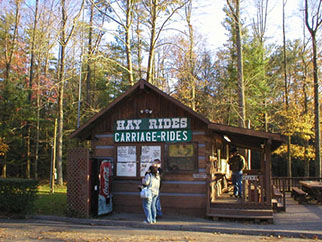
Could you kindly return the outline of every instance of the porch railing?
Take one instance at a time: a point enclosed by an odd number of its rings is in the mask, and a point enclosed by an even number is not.
[[[247,205],[248,204],[256,206],[257,204],[263,206],[265,203],[265,196],[264,179],[263,175],[248,175],[246,174],[243,178],[243,190],[242,194],[243,194],[241,201],[240,199],[241,204]],[[208,207],[210,207],[210,203],[215,202],[220,203],[221,199],[222,193],[228,190],[228,186],[227,179],[223,176],[219,176],[214,179],[208,181]]]
[[[276,186],[281,192],[283,189],[283,185],[284,183],[285,190],[286,192],[290,192],[292,189],[292,187],[300,187],[300,186],[299,182],[304,180],[317,181],[322,181],[322,177],[272,177],[272,184]]]

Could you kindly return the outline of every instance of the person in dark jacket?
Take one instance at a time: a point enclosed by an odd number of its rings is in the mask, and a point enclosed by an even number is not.
[[[245,158],[237,152],[239,151],[235,147],[230,150],[231,155],[229,160],[228,163],[230,165],[230,169],[232,172],[232,183],[234,187],[234,189],[233,196],[241,198],[242,194],[242,178],[243,170],[245,169],[246,165]]]

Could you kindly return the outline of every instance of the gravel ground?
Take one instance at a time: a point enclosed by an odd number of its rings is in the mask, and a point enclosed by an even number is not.
[[[203,232],[195,232],[175,231],[159,230],[137,229],[125,227],[88,225],[81,225],[62,222],[25,220],[13,221],[0,221],[0,241],[78,241],[116,241],[120,242],[127,241],[135,242],[158,241],[194,242],[213,241],[217,242],[226,241],[250,242],[255,241],[281,241],[285,242],[292,241],[317,241],[314,239],[300,238],[292,238],[265,236],[254,236],[234,234],[207,233]]]

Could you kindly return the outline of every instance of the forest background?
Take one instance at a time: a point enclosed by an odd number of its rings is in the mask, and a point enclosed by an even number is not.
[[[270,0],[226,0],[223,10],[225,15],[222,21],[228,41],[214,51],[195,26],[192,17],[195,11],[203,5],[201,0],[6,0],[0,1],[0,146],[0,169],[2,177],[21,177],[41,179],[49,179],[51,160],[57,156],[58,184],[63,182],[67,151],[76,145],[78,141],[68,139],[69,134],[121,94],[142,77],[212,121],[218,123],[280,133],[289,137],[290,144],[281,146],[273,155],[273,176],[321,176],[320,147],[320,99],[319,94],[321,67],[321,0],[282,1],[283,8],[277,14],[273,7],[276,1]],[[302,24],[298,26],[298,36],[287,36],[287,29],[292,17],[286,18],[288,6],[299,3],[296,17],[302,19]],[[280,26],[281,43],[272,41],[267,28],[271,13],[282,15]],[[245,15],[245,9],[254,8],[253,16]],[[57,120],[57,139],[53,140]],[[215,32],[222,29],[209,29]],[[215,6],[217,1],[210,1]]]

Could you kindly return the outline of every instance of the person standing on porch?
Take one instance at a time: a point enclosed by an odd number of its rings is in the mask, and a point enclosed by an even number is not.
[[[238,152],[237,148],[233,147],[230,151],[231,154],[228,163],[230,165],[230,169],[232,172],[232,183],[234,187],[233,196],[241,198],[242,194],[242,178],[243,170],[245,169],[246,165],[245,158],[241,155]]]

